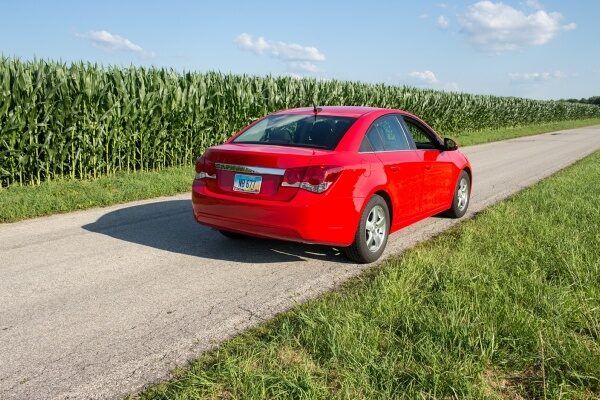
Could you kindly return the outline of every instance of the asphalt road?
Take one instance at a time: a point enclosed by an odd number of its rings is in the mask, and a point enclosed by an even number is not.
[[[233,242],[193,221],[189,196],[182,195],[0,225],[0,399],[119,398],[152,382],[168,377],[169,370],[186,362],[221,341],[292,306],[332,288],[367,267],[350,264],[332,248],[254,239]],[[600,148],[600,126],[554,133],[465,148],[474,168],[474,190],[469,215],[549,175]],[[394,254],[453,225],[457,221],[434,217],[392,235],[386,254]]]

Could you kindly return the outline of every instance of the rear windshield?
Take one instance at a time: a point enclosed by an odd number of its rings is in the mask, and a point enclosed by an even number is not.
[[[268,144],[276,145],[318,148],[333,150],[356,118],[336,116],[302,115],[283,115],[268,116],[244,132],[232,142],[237,143]]]

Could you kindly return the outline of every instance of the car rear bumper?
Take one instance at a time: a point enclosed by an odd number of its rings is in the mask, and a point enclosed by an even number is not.
[[[192,187],[192,200],[194,216],[197,222],[214,228],[261,237],[338,246],[348,246],[353,242],[360,215],[363,200],[350,197],[335,197],[333,193],[315,194],[301,189],[291,201],[275,201],[254,199],[215,193],[207,189],[203,181],[195,180]]]

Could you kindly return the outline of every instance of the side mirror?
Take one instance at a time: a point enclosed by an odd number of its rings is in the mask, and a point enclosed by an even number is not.
[[[453,139],[449,138],[444,138],[444,149],[448,151],[453,151],[458,149],[458,145]]]

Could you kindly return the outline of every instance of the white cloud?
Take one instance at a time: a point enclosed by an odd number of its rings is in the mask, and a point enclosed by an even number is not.
[[[139,45],[123,37],[104,30],[99,31],[92,31],[82,34],[77,34],[77,36],[89,40],[93,46],[109,51],[122,51],[131,52],[143,56],[154,56],[154,52],[149,52],[145,50]]]
[[[414,71],[409,73],[408,76],[417,80],[424,82],[428,84],[435,84],[439,82],[439,81],[433,72],[429,70],[424,70],[426,71]]]
[[[448,7],[448,5],[446,3],[440,2],[442,3],[437,3],[436,6],[445,9],[449,8]]]
[[[426,13],[424,13],[420,15],[419,18],[422,19],[426,19],[430,16]]]
[[[562,31],[568,31],[576,28],[576,24],[572,23],[561,25],[562,15],[557,12],[548,12],[540,10],[527,14],[501,2],[495,3],[488,0],[484,0],[476,3],[469,7],[466,13],[461,17],[462,33],[466,35],[469,42],[477,49],[489,52],[502,52],[517,49],[528,46],[538,46],[547,43]]]
[[[289,61],[287,65],[288,65],[288,68],[292,71],[304,72],[315,73],[319,71],[317,66],[315,64],[308,61]]]
[[[242,33],[236,37],[234,41],[240,49],[253,52],[259,55],[266,54],[285,62],[289,70],[314,73],[318,72],[318,68],[315,62],[320,62],[326,59],[325,55],[315,47],[277,41],[270,41],[261,36],[255,39],[250,35],[246,33]]]
[[[526,0],[525,3],[526,6],[530,8],[536,10],[540,10],[544,8],[538,0]]]
[[[254,41],[250,34],[243,33],[238,36],[234,40],[237,45],[241,48],[245,50],[249,50],[254,52],[257,54],[262,54],[266,50],[270,48],[270,46],[267,42],[262,36],[255,40]]]
[[[560,79],[564,77],[564,74],[560,71],[556,71],[552,72],[538,72],[516,73],[510,73],[509,78],[512,82],[519,83],[534,83]]]
[[[442,89],[443,87],[443,90],[455,92],[459,91],[459,87],[458,83],[454,82],[448,82],[444,84],[443,83]]]
[[[456,82],[440,80],[431,70],[425,70],[421,71],[414,71],[406,73],[397,73],[393,79],[395,83],[398,78],[402,84],[406,84],[412,86],[447,91],[459,91],[459,86]]]
[[[437,19],[437,26],[442,30],[444,30],[448,29],[449,25],[449,21],[444,15],[440,15]]]

